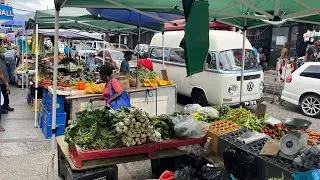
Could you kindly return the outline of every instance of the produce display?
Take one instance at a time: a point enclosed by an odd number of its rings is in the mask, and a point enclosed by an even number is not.
[[[265,118],[260,119],[256,116],[250,111],[243,108],[237,108],[235,109],[231,109],[227,114],[222,117],[222,119],[226,120],[230,120],[240,125],[240,126],[249,130],[258,132],[262,132],[264,127],[265,127]]]
[[[29,63],[24,63],[26,64],[20,64],[16,69],[16,71],[33,70],[34,68],[34,66],[33,65]]]
[[[208,122],[214,122],[218,120],[220,120],[219,112],[214,108],[210,107],[203,107],[196,110],[198,111],[192,114],[195,120],[198,120]]]
[[[104,83],[97,84],[95,83],[87,83],[85,88],[84,91],[88,94],[102,94],[104,91],[106,84]]]
[[[169,116],[161,116],[150,118],[148,114],[141,110],[136,108],[122,108],[115,111],[99,110],[89,111],[87,110],[77,113],[77,120],[67,127],[65,133],[66,138],[65,139],[71,146],[75,145],[83,149],[102,149],[122,147],[128,147],[136,145],[144,144],[148,142],[157,142],[174,137],[173,125]]]
[[[162,80],[159,78],[155,72],[152,72],[147,69],[142,67],[143,68],[139,68],[138,75],[139,81],[144,84],[142,85],[145,87],[153,87],[164,86],[171,85],[174,83],[170,80],[171,81]],[[131,74],[132,77],[136,77],[136,74],[134,73]]]
[[[287,135],[288,130],[285,126],[284,124],[278,124],[274,126],[268,125],[264,128],[262,132],[265,133],[265,134],[270,136],[271,138],[280,140],[280,138],[284,136],[286,133]]]
[[[309,129],[307,129],[306,132],[308,135],[308,141],[307,139],[308,145],[313,146],[320,144],[320,133],[318,132],[313,132]]]

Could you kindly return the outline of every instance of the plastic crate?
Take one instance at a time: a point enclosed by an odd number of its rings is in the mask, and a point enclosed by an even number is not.
[[[109,180],[118,180],[118,169],[116,165],[105,167],[96,168],[87,170],[79,171],[73,171],[70,167],[70,166],[63,153],[60,147],[58,145],[58,173],[59,177],[63,180],[86,180],[99,179],[104,180],[102,179]]]
[[[56,124],[66,124],[66,113],[64,112],[62,113],[56,113]],[[44,114],[43,117],[44,117],[43,121],[46,123],[51,125],[52,123],[52,113],[46,110],[44,110]]]
[[[52,127],[51,124],[49,125],[45,122],[43,122],[42,133],[46,139],[50,139],[52,136],[52,129],[51,131]],[[57,127],[58,129],[55,135],[58,136],[64,135],[65,125],[66,124],[57,124]]]
[[[43,95],[42,99],[42,103],[45,107],[47,105],[48,97],[49,92],[48,89],[43,89]]]
[[[64,112],[64,103],[65,99],[64,96],[61,96],[57,95],[56,110],[57,113],[61,113]],[[47,95],[46,109],[48,112],[52,112],[52,100],[53,96],[50,92],[48,96]]]
[[[207,132],[207,136],[211,138],[211,150],[215,153],[219,152],[218,151],[218,143],[219,137],[226,134],[240,129],[240,126],[237,124],[227,120],[222,120],[215,122],[210,124],[210,125]]]

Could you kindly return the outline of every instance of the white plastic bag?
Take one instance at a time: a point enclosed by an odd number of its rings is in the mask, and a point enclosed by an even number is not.
[[[173,122],[175,124],[174,128],[175,134],[177,137],[184,138],[197,138],[204,137],[210,124],[203,121],[198,121],[194,119],[192,115],[188,116],[179,116],[174,119]]]
[[[198,111],[202,106],[198,104],[188,104],[184,107],[184,111],[188,113],[194,113]]]
[[[4,104],[4,97],[1,91],[1,98],[0,96],[1,100],[0,102],[1,106]]]
[[[199,108],[197,112],[199,112],[201,114],[206,116],[207,117],[219,117],[219,112],[215,109],[211,107],[202,107],[200,108]]]

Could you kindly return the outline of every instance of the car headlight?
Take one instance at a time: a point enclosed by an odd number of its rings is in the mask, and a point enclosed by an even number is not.
[[[259,89],[262,90],[264,89],[264,83],[262,81],[259,86]]]
[[[228,92],[230,95],[234,95],[236,92],[238,88],[236,85],[232,85],[228,88]]]

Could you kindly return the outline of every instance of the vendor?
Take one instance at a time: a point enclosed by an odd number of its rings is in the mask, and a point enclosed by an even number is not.
[[[116,100],[122,95],[123,91],[123,90],[120,84],[117,80],[112,78],[112,72],[113,74],[112,66],[108,64],[100,67],[100,77],[106,84],[105,89],[103,93],[103,96],[90,99],[90,102],[94,101],[105,100],[106,102],[106,109],[110,109],[111,105],[112,102]],[[111,89],[114,93],[114,94],[111,98],[110,95],[110,91]]]
[[[143,67],[151,71],[153,71],[153,65],[151,60],[147,58],[149,57],[147,52],[146,52],[142,55],[141,60],[140,58],[138,62],[139,68]]]
[[[131,51],[125,51],[124,54],[124,60],[121,62],[120,73],[125,74],[129,74],[130,72],[130,68],[129,61],[133,60],[132,59],[133,52]]]

